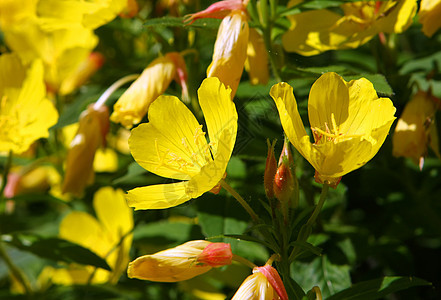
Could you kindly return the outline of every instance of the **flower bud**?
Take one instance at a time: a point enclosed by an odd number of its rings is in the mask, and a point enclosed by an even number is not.
[[[232,257],[231,249],[229,244],[221,243],[213,243],[202,240],[197,240],[188,242],[173,248],[158,252],[154,254],[141,256],[130,263],[127,272],[129,278],[135,278],[158,282],[175,282],[187,280],[207,272],[214,267],[219,267],[231,263]]]
[[[233,255],[232,256],[231,245],[227,243],[212,243],[207,246],[204,249],[197,259],[197,262],[206,265],[213,267],[218,267],[231,264]]]
[[[225,0],[216,2],[211,5],[206,9],[202,11],[186,16],[184,20],[189,26],[195,21],[202,18],[213,18],[222,19],[228,15],[231,11],[236,10],[241,10],[246,11],[246,3],[243,3],[242,0]]]
[[[293,174],[294,172],[294,165],[292,156],[291,152],[289,148],[289,141],[285,139],[283,148],[279,159],[278,168],[275,175],[274,179],[273,188],[275,197],[278,199],[282,207],[282,211],[285,217],[287,216],[287,211],[291,204],[296,188],[297,183],[296,179]]]
[[[247,277],[242,284],[233,297],[232,300],[250,299],[265,299],[284,300],[288,300],[288,296],[285,288],[278,272],[271,265],[267,264],[262,267],[257,267],[253,269],[253,274]]]
[[[233,99],[239,84],[247,55],[247,48],[249,35],[248,16],[241,10],[233,10],[230,14],[223,19],[219,28],[215,44],[211,63],[207,69],[207,77],[217,77],[226,86],[232,88],[231,96]]]
[[[275,139],[271,145],[268,139],[267,141],[268,149],[268,155],[267,155],[265,171],[264,176],[264,186],[266,195],[268,199],[270,199],[274,198],[274,187],[273,189],[275,175],[276,175],[277,168],[277,164],[274,153],[274,148],[276,141]]]
[[[96,109],[92,103],[80,116],[78,131],[71,143],[67,158],[65,175],[62,189],[63,193],[69,192],[80,196],[87,184],[93,182],[94,177],[93,164],[96,150],[105,144],[105,138],[109,129],[109,114],[107,106],[101,106]]]
[[[121,123],[125,128],[130,128],[134,125],[139,123],[146,114],[152,102],[165,92],[172,80],[175,79],[186,89],[186,84],[184,85],[186,78],[185,63],[178,53],[174,52],[165,55],[154,60],[147,66],[139,77],[123,94],[114,105],[114,110],[111,116],[112,122]],[[184,95],[187,92],[183,91]]]

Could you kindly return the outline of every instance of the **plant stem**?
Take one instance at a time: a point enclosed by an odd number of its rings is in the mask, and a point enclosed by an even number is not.
[[[101,95],[99,99],[95,102],[94,106],[95,110],[104,105],[111,95],[119,88],[123,85],[131,81],[132,81],[136,80],[139,76],[139,74],[131,74],[119,79],[115,82]]]
[[[4,247],[3,242],[0,238],[0,256],[5,262],[12,276],[17,280],[18,280],[25,290],[28,295],[32,294],[32,289],[30,284],[24,273],[14,264],[6,251]]]
[[[311,216],[308,220],[306,224],[310,226],[312,226],[315,222],[322,208],[328,193],[329,187],[329,185],[325,183],[324,182],[322,189],[319,201],[314,210],[312,215]]]
[[[220,182],[221,186],[231,194],[242,206],[248,213],[251,217],[256,223],[259,223],[259,218],[252,208],[249,205],[224,179],[223,178]]]
[[[4,191],[6,187],[7,184],[9,171],[12,163],[13,152],[10,150],[5,164],[3,173],[2,175],[0,193],[0,210],[3,210],[3,207],[5,207],[6,203],[4,203],[5,201]]]
[[[256,265],[250,261],[242,257],[235,254],[233,254],[233,256],[232,260],[233,260],[249,267],[252,269],[258,266]]]
[[[322,190],[319,201],[315,207],[313,212],[309,219],[308,220],[301,228],[296,241],[299,242],[306,242],[308,238],[312,231],[312,227],[315,223],[318,216],[322,208],[328,193],[329,187],[327,183],[323,184]],[[289,262],[292,262],[301,251],[300,247],[295,246],[292,251],[289,257]]]

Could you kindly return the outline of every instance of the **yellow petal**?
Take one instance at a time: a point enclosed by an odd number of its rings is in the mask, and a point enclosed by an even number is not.
[[[309,137],[307,134],[304,126],[298,111],[297,104],[296,100],[293,93],[293,88],[288,84],[283,82],[275,85],[271,88],[270,95],[274,100],[278,109],[282,126],[284,130],[290,141],[301,154],[303,151],[300,142],[304,137],[309,143]]]
[[[163,209],[179,205],[191,199],[190,195],[187,195],[186,190],[188,183],[186,182],[180,182],[178,183],[164,184],[154,185],[143,187],[133,189],[128,191],[126,197],[128,205],[135,208],[135,210],[146,209]]]
[[[206,162],[205,156],[207,151],[207,143],[202,133],[201,127],[193,115],[189,110],[180,100],[175,97],[169,96],[161,96],[152,104],[149,114],[149,123],[140,125],[132,131],[129,141],[129,146],[135,160],[145,169],[160,176],[177,179],[185,180],[198,173],[200,169]],[[171,124],[176,124],[176,126],[171,126]]]
[[[39,2],[39,13],[43,20],[46,27],[50,29],[55,29],[64,26],[71,26],[78,24],[88,28],[94,29],[109,22],[117,16],[127,5],[127,0],[107,0],[103,1],[99,0],[86,1],[76,0],[65,1],[49,0]]]
[[[434,123],[428,123],[428,120],[433,119],[436,109],[435,103],[429,94],[424,92],[417,92],[406,105],[402,114],[397,123],[393,137],[393,155],[412,158],[415,163],[419,163],[420,159],[427,154],[427,147],[430,139],[429,135],[431,130],[434,126]]]
[[[344,35],[334,35],[332,39],[328,36],[326,29],[330,28],[335,29],[341,17],[341,16],[333,12],[326,10],[313,10],[291,16],[289,18],[291,22],[291,27],[282,37],[282,41],[284,49],[289,52],[296,52],[306,56],[315,55],[333,48],[328,44],[339,44],[346,39]],[[314,19],[314,23],[310,21]]]
[[[413,0],[404,0],[400,1],[386,1],[392,3],[383,3],[378,14],[379,16],[375,25],[377,28],[377,32],[396,33],[401,33],[407,29],[412,23],[417,10],[417,2]],[[384,15],[386,17],[380,17]]]
[[[249,39],[247,47],[247,59],[245,64],[245,68],[247,71],[250,78],[250,82],[254,85],[261,84],[266,85],[269,79],[268,56],[265,44],[262,36],[255,28],[250,28],[249,35]]]
[[[5,54],[0,56],[0,151],[7,151],[11,150],[16,153],[21,153],[27,150],[32,143],[38,139],[49,136],[48,129],[58,121],[58,114],[55,108],[50,101],[46,99],[45,88],[43,80],[43,67],[40,60],[34,61],[27,71],[23,66],[17,56],[12,54]]]
[[[116,172],[118,169],[118,156],[115,150],[111,148],[98,148],[95,154],[95,157],[93,163],[93,168],[95,172]]]
[[[152,255],[146,255],[138,258],[129,264],[128,271],[127,270],[129,278],[136,278],[146,280],[161,282],[175,282],[189,279],[209,271],[212,268],[208,266],[198,265],[196,262],[197,257],[210,242],[206,241],[191,241],[182,245],[156,253]]]
[[[234,97],[242,74],[247,53],[247,46],[249,33],[249,29],[246,15],[241,10],[236,10],[231,12],[228,16],[223,19],[219,28],[213,52],[212,62],[207,69],[207,77],[218,77],[222,83],[231,88],[232,92],[230,96]]]
[[[423,26],[422,30],[425,35],[429,37],[433,36],[433,35],[441,26],[441,18],[439,17],[441,13],[441,0],[422,0],[420,5],[420,9],[418,13],[419,17],[419,21]]]
[[[315,82],[311,88],[308,103],[308,114],[311,128],[318,127],[323,130],[327,128],[320,128],[326,124],[332,130],[333,122],[330,115],[333,114],[337,125],[344,123],[348,119],[349,111],[348,113],[349,101],[349,92],[344,80],[338,75],[336,73],[330,72],[323,75]],[[357,106],[358,108],[362,106]]]
[[[234,102],[231,99],[231,89],[224,86],[219,80],[220,79],[214,77],[205,79],[198,90],[198,96],[200,105],[203,112],[206,123],[211,144],[211,147],[214,157],[218,151],[219,143],[224,145],[220,145],[229,149],[230,153],[232,152],[236,138],[237,126],[237,113]],[[219,140],[224,130],[230,132],[229,139]]]
[[[253,299],[265,300],[280,299],[280,298],[265,276],[261,272],[257,272],[247,277],[236,292],[232,299],[232,300]]]
[[[118,242],[120,238],[132,230],[133,226],[133,213],[127,204],[124,197],[124,193],[121,189],[115,190],[110,187],[104,187],[95,192],[93,204],[98,219],[105,229],[115,237],[115,241]]]
[[[105,257],[111,246],[109,242],[106,238],[106,235],[98,221],[90,215],[84,212],[75,211],[67,215],[60,224],[59,233],[60,238],[62,238],[80,245],[91,250],[101,257]]]

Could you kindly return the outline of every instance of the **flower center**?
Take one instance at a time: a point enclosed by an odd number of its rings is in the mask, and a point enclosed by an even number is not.
[[[187,153],[190,160],[184,158],[168,149],[164,151],[160,151],[157,138],[155,141],[155,147],[158,160],[156,168],[165,167],[176,172],[183,173],[189,176],[194,172],[190,172],[189,168],[197,168],[199,169],[206,164],[213,160],[211,151],[212,143],[208,144],[205,138],[205,133],[202,129],[202,125],[197,126],[195,129],[193,135],[193,143],[190,143],[187,137],[182,137],[181,144],[185,152]],[[192,146],[195,145],[196,149]]]
[[[324,130],[317,127],[311,127],[315,142],[315,144],[323,144],[327,142],[332,142],[336,143],[351,139],[357,137],[361,137],[361,134],[349,135],[343,132],[341,132],[336,122],[334,113],[331,113],[331,129],[326,121],[324,124]]]

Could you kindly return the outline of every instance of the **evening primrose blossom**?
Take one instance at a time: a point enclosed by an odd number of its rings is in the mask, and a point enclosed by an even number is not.
[[[277,106],[283,128],[290,141],[303,157],[309,161],[316,171],[315,178],[318,183],[326,183],[335,187],[342,176],[364,165],[377,153],[384,141],[395,118],[394,114],[396,110],[389,98],[379,98],[371,82],[364,78],[347,82],[334,72],[323,74],[313,85],[309,94],[308,109],[309,120],[315,143],[310,143],[310,138],[305,129],[299,114],[292,87],[285,83],[279,83],[273,86],[270,93]]]
[[[48,129],[56,123],[58,119],[58,114],[53,104],[46,97],[46,90],[43,79],[43,66],[40,60],[33,61],[29,67],[25,68],[20,61],[19,57],[14,54],[4,54],[0,56],[0,151],[11,151],[18,154],[25,152],[37,139],[49,137],[49,133]]]
[[[71,264],[65,268],[58,268],[46,267],[42,273],[46,272],[46,276],[49,276],[51,282],[62,285],[85,284],[91,279],[91,283],[110,283],[115,284],[121,275],[126,269],[129,259],[129,253],[132,241],[133,217],[133,212],[127,205],[124,198],[124,194],[122,190],[115,190],[110,187],[103,187],[96,192],[94,196],[93,202],[96,218],[85,212],[78,211],[74,211],[68,214],[61,222],[59,232],[59,237],[87,248],[106,260],[106,261],[113,271],[109,271],[91,266],[86,266]]]
[[[202,83],[198,91],[199,103],[204,114],[210,140],[208,144],[202,127],[187,107],[178,98],[171,96],[161,96],[151,104],[148,116],[150,122],[140,125],[133,130],[129,139],[129,146],[134,159],[145,169],[160,176],[184,181],[174,183],[153,185],[130,190],[126,196],[129,205],[137,210],[142,209],[162,209],[176,206],[215,188],[225,175],[225,171],[235,143],[237,131],[237,114],[235,106],[231,99],[231,89],[227,88],[216,78],[207,78]]]
[[[127,272],[129,278],[135,278],[145,280],[160,282],[175,282],[187,280],[207,272],[213,268],[231,264],[233,256],[230,244],[224,243],[214,243],[203,240],[196,240],[187,242],[174,248],[169,249],[150,255],[145,255],[138,258],[130,263]]]
[[[406,30],[412,23],[412,19],[416,12],[417,6],[417,1],[413,0],[404,0],[400,1],[366,1],[343,3],[340,7],[343,13],[343,15],[327,9],[311,10],[296,14],[288,17],[291,22],[290,29],[283,35],[282,40],[283,45],[286,51],[291,52],[295,52],[307,56],[316,55],[322,52],[330,50],[345,49],[356,48],[366,43],[379,33],[400,33]],[[288,4],[289,7],[302,3],[302,0],[291,0]]]

